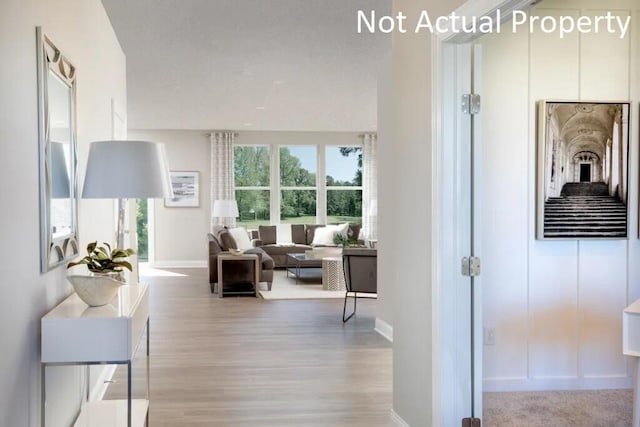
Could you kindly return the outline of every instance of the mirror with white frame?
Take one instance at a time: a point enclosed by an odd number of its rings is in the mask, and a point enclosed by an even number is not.
[[[37,31],[39,139],[41,262],[41,271],[45,272],[78,255],[77,218],[77,164],[76,141],[75,96],[76,68],[62,55],[60,50],[46,37],[38,26]]]

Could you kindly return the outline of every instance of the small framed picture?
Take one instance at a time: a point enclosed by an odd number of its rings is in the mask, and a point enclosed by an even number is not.
[[[195,171],[170,171],[170,176],[174,197],[172,198],[165,198],[165,207],[199,207],[199,172]]]

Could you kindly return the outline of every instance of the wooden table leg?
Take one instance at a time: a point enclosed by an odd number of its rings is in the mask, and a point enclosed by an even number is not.
[[[222,260],[219,256],[217,260],[217,265],[218,285],[218,296],[219,298],[223,298],[223,287],[224,289],[223,283],[222,264]]]

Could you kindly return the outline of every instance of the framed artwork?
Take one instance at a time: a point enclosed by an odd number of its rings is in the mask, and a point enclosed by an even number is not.
[[[628,239],[628,167],[630,102],[620,102],[540,101],[538,106],[537,195],[536,235],[538,239]]]
[[[195,171],[170,171],[170,176],[174,197],[165,199],[165,207],[199,207],[199,172]]]

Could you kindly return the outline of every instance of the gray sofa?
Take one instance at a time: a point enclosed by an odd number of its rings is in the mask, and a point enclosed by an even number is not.
[[[265,226],[259,226],[257,232],[252,236],[255,247],[262,248],[273,260],[275,267],[283,267],[287,266],[287,261],[286,256],[290,253],[303,253],[314,248],[312,244],[314,238],[315,230],[320,227],[324,227],[324,225],[316,224],[291,224],[291,239],[293,243],[290,245],[281,245],[277,244],[277,228],[275,225]],[[349,224],[349,229],[348,234],[350,238],[357,239],[360,232],[360,224]]]

